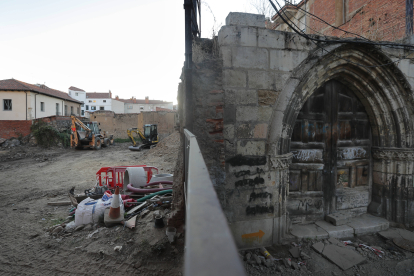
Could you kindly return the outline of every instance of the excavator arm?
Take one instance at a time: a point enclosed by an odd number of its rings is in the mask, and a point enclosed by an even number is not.
[[[79,145],[79,139],[77,133],[76,125],[80,126],[82,128],[88,132],[89,132],[92,130],[88,127],[81,121],[77,118],[75,116],[71,115],[71,129],[72,133],[71,138],[71,146],[74,147],[78,145]]]
[[[133,132],[134,133],[138,134],[142,141],[145,141],[146,139],[145,137],[139,129],[135,128],[129,128],[131,129],[127,129],[127,132],[128,136],[133,144],[133,147],[136,147],[137,145],[137,144],[133,136]]]

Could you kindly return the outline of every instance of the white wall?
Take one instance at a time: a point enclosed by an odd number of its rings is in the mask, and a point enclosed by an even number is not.
[[[77,100],[82,102],[85,103],[86,99],[86,92],[80,91],[74,91],[69,89],[69,93],[68,91],[70,97]],[[85,111],[85,104],[82,106],[81,106],[80,116],[84,116],[86,115],[81,115],[82,114],[82,110]]]
[[[124,113],[124,102],[119,101],[114,99],[112,99],[111,104],[112,104],[111,108],[113,109],[110,109],[116,113]]]
[[[0,91],[0,120],[26,120],[26,93],[22,91],[21,92],[15,91],[12,92]],[[4,105],[3,100],[6,99],[11,99],[12,101],[12,111],[4,110]]]
[[[139,104],[125,103],[125,113],[139,113],[145,111],[156,111],[156,107],[158,107],[170,109],[172,110],[173,108],[173,103],[171,102],[172,103],[154,104]]]

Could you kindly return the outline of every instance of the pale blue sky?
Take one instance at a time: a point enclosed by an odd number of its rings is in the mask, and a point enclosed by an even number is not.
[[[67,92],[71,85],[92,92],[105,92],[111,90],[113,94],[124,98],[137,97],[172,101],[176,102],[176,94],[184,58],[184,17],[183,0],[0,0],[0,79],[14,78],[29,83],[43,83],[52,88]],[[211,37],[213,24],[217,27],[225,22],[225,18],[230,11],[255,12],[254,8],[249,4],[251,0],[207,0],[216,18],[216,24],[205,4],[202,10],[202,37]]]

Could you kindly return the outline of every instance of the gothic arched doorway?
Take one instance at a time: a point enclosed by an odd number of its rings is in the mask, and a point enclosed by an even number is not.
[[[370,200],[371,166],[371,129],[368,116],[363,105],[355,95],[348,87],[336,80],[330,80],[309,97],[303,106],[295,122],[290,143],[290,150],[293,154],[293,159],[289,169],[289,196],[287,202],[287,209],[291,220],[295,223],[300,223],[323,219],[326,214],[334,213],[338,211],[347,212],[349,216],[355,216],[366,212]]]

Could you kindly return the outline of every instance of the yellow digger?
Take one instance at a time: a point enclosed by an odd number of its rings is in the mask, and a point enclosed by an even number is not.
[[[127,131],[128,136],[133,144],[133,145],[129,147],[130,150],[135,151],[139,151],[143,148],[150,148],[155,146],[158,142],[159,141],[157,129],[157,125],[155,124],[145,124],[143,133],[137,128],[129,128]],[[133,136],[134,133],[138,134],[139,138],[142,140],[142,144],[138,145]]]
[[[102,135],[99,128],[98,122],[83,122],[71,114],[71,132],[70,141],[71,147],[74,147],[78,149],[89,148],[95,149],[97,150],[102,148],[100,147],[106,147],[110,145],[114,144],[113,135],[108,135],[105,133]]]

